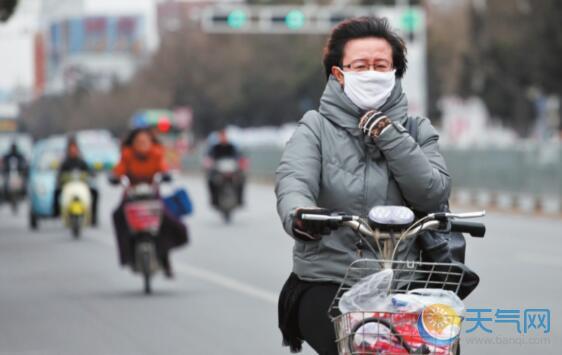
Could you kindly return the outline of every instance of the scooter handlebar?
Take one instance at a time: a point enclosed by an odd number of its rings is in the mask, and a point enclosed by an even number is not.
[[[450,221],[450,231],[453,232],[467,233],[474,237],[484,237],[486,230],[485,224],[474,222],[464,222],[452,220],[454,218],[464,219],[481,217],[485,215],[485,211],[478,212],[458,213],[444,213],[436,214],[431,218],[418,226],[409,231],[407,237],[412,236],[424,230],[436,229],[439,230],[441,225],[440,220],[445,219]],[[304,214],[300,217],[304,220],[323,222],[334,225],[347,226],[365,235],[373,234],[373,230],[357,216],[332,214],[333,215],[319,214]]]

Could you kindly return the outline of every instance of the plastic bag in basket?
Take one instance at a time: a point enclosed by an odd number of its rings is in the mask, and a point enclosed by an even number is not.
[[[386,269],[365,277],[360,280],[355,284],[346,292],[342,296],[339,302],[338,306],[342,314],[350,312],[380,310],[385,310],[389,302],[388,294],[393,278],[393,271],[390,269]]]

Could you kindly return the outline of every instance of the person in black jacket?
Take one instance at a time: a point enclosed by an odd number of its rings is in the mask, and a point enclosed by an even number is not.
[[[218,142],[210,146],[207,154],[207,158],[209,162],[209,168],[207,176],[208,187],[211,197],[211,204],[216,207],[218,204],[218,194],[219,186],[217,185],[215,177],[218,173],[214,167],[214,164],[221,159],[235,159],[239,165],[242,155],[238,148],[234,144],[229,141],[227,134],[225,130],[218,131]],[[244,176],[240,170],[241,180],[237,186],[238,201],[240,205],[244,204],[243,198],[244,194]]]
[[[236,146],[229,141],[226,131],[222,129],[218,134],[219,141],[215,144],[211,146],[208,152],[209,157],[214,160],[218,160],[228,158],[237,159],[241,156]]]
[[[15,168],[19,174],[24,180],[24,187],[25,185],[25,180],[27,176],[27,162],[25,158],[18,148],[15,142],[11,144],[9,151],[2,157],[2,171],[4,184],[5,185],[1,187],[4,189],[4,196],[9,196],[10,193],[8,183],[8,177],[15,161]]]
[[[10,162],[14,160],[17,161],[17,170],[22,173],[25,173],[27,169],[27,162],[25,158],[18,148],[15,142],[11,144],[9,151],[2,157],[2,168],[4,174],[8,173],[10,169]]]
[[[74,138],[70,138],[68,141],[65,159],[60,166],[57,175],[57,187],[55,191],[54,206],[55,216],[60,216],[60,208],[59,199],[63,184],[63,175],[72,171],[77,170],[93,175],[92,171],[86,162],[81,156],[80,150],[76,141]],[[98,192],[94,187],[90,186],[92,197],[92,225],[96,226],[98,221],[97,219],[98,213]]]

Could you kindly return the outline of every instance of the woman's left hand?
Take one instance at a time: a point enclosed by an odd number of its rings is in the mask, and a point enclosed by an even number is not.
[[[391,121],[384,113],[375,110],[371,110],[364,114],[361,118],[359,123],[359,127],[364,134],[372,138],[376,138],[380,136],[384,129],[391,125]]]

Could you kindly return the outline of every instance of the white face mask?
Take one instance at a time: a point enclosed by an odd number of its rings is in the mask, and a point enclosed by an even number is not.
[[[379,109],[386,101],[389,97],[395,85],[395,70],[387,72],[380,72],[369,70],[370,71],[359,72],[341,71],[344,75],[344,92],[353,103],[363,110]]]

